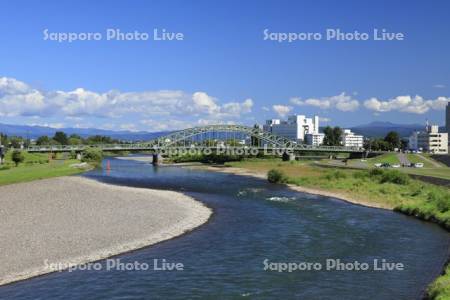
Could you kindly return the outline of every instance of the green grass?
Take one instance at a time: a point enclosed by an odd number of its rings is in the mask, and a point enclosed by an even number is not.
[[[399,171],[409,174],[427,176],[445,179],[450,179],[450,168],[444,165],[439,163],[439,167],[437,167],[419,155],[411,153],[406,155],[411,162],[412,163],[419,163],[419,162],[424,164],[424,168],[412,168],[406,167],[398,168]],[[353,159],[348,161],[347,165],[341,167],[366,168],[373,168],[375,163],[382,163],[386,162],[391,164],[399,164],[398,160],[395,153],[388,153],[380,156],[368,159],[366,162],[362,162],[360,159]],[[430,159],[433,159],[427,154],[420,154]]]
[[[410,174],[426,176],[441,178],[450,180],[450,168],[446,167],[442,167],[444,168],[402,168],[401,171]]]
[[[430,299],[439,300],[446,300],[450,299],[450,265],[448,265],[445,271],[444,275],[441,276],[437,279],[429,286],[427,291]]]
[[[408,153],[407,156],[408,160],[412,163],[423,163],[425,168],[434,168],[435,166],[433,164],[428,161],[424,159],[420,156],[416,154]]]
[[[24,163],[26,164],[47,163],[49,159],[49,155],[48,154],[34,153],[23,152],[25,159]],[[5,165],[9,166],[13,166],[14,164],[15,163],[11,161],[12,151],[10,151],[6,153],[5,158]]]
[[[368,159],[367,161],[370,167],[377,163],[388,163],[392,165],[395,164],[400,164],[400,162],[398,158],[396,153],[387,153]]]
[[[6,156],[4,165],[0,166],[0,185],[31,181],[40,179],[63,176],[78,174],[84,171],[77,168],[70,167],[71,164],[78,163],[80,162],[76,160],[52,160],[49,162],[47,154],[33,154],[24,152],[25,161],[17,166],[11,160],[11,152],[8,152]]]

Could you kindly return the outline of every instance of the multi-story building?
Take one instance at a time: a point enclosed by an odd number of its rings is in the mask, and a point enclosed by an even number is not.
[[[432,153],[437,154],[448,154],[448,133],[439,132],[439,125],[427,126],[425,131],[421,131],[415,132],[409,137],[409,149],[415,151],[423,151]]]
[[[341,138],[341,144],[346,147],[354,147],[363,148],[364,138],[362,135],[357,135],[353,133],[350,129],[344,129]]]
[[[303,115],[294,115],[289,117],[286,121],[275,119],[267,120],[265,125],[263,126],[263,130],[270,132],[276,135],[282,136],[295,141],[301,142],[305,142],[305,135],[310,134],[319,134],[319,117],[314,115],[314,118],[307,118]]]
[[[318,146],[322,145],[324,140],[325,134],[323,133],[315,133],[311,134],[306,134],[305,137],[305,141],[307,145]]]
[[[450,102],[448,102],[446,108],[446,130],[448,135],[450,135]]]

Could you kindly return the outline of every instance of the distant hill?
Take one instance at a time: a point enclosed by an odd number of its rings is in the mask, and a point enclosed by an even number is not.
[[[118,131],[89,128],[56,128],[41,126],[15,125],[5,124],[0,124],[0,132],[9,136],[18,136],[27,137],[31,139],[35,139],[42,135],[53,136],[56,131],[62,131],[69,135],[73,134],[77,134],[85,138],[89,136],[98,135],[108,136],[115,139],[131,141],[147,141],[164,135],[170,132],[152,132],[140,131],[136,132],[130,131]]]
[[[367,137],[384,137],[388,132],[393,131],[398,132],[401,137],[406,137],[410,136],[412,132],[417,131],[421,131],[425,129],[425,125],[417,124],[397,124],[389,122],[373,122],[368,124],[356,126],[350,129],[354,132],[363,135]]]
[[[72,134],[77,134],[85,138],[86,137],[94,135],[99,135],[108,136],[115,139],[130,141],[147,141],[170,133],[169,131],[155,132],[140,131],[136,132],[130,131],[118,131],[89,128],[56,128],[41,126],[18,125],[4,124],[0,123],[0,132],[12,136],[20,136],[35,139],[43,135],[52,136],[54,135],[56,131],[62,131],[69,135]],[[362,134],[366,137],[383,137],[390,131],[395,131],[399,133],[401,137],[407,137],[414,131],[424,130],[424,125],[416,124],[397,124],[389,122],[373,122],[368,124],[352,127],[351,130],[358,134]]]

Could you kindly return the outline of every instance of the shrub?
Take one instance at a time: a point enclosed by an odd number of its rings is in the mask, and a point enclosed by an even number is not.
[[[435,205],[438,210],[443,213],[447,212],[450,208],[450,195],[441,193],[434,190],[433,190],[429,192],[427,197],[428,201],[429,202]]]
[[[188,154],[180,156],[174,157],[173,160],[175,163],[192,162],[212,163],[215,164],[223,164],[226,162],[234,161],[238,161],[242,160],[242,157],[235,155],[219,154],[213,153],[211,154],[206,155],[198,154]]]
[[[450,266],[449,264],[446,268],[445,273],[436,279],[427,289],[427,299],[449,299],[450,297]]]
[[[373,177],[377,177],[382,175],[384,174],[384,170],[376,168],[375,169],[371,169],[369,172],[369,176]]]
[[[82,156],[82,161],[85,162],[95,162],[100,163],[103,158],[103,153],[101,149],[99,148],[88,148],[84,150]]]
[[[25,158],[23,154],[22,151],[18,150],[14,150],[12,153],[12,160],[15,164],[16,166],[20,165],[18,164],[22,162],[26,159]]]
[[[282,171],[274,169],[272,169],[268,171],[268,181],[272,183],[285,183],[287,182],[287,178]]]
[[[290,159],[290,155],[286,152],[285,151],[282,155],[282,161],[289,161]]]
[[[76,159],[77,158],[77,154],[76,151],[72,150],[70,153],[70,158],[72,159]]]
[[[10,168],[10,166],[4,165],[0,165],[0,171],[3,170],[9,170]]]
[[[236,155],[218,154],[213,153],[208,155],[203,155],[202,159],[201,157],[201,162],[206,163],[223,164],[226,162],[234,161],[238,161],[242,160],[242,157]]]
[[[409,176],[396,170],[390,170],[388,171],[384,171],[381,176],[380,181],[380,183],[391,183],[401,185],[407,185],[409,182]]]
[[[440,212],[444,213],[450,210],[450,196],[446,195],[448,196],[443,196],[439,198],[436,202],[436,206]]]

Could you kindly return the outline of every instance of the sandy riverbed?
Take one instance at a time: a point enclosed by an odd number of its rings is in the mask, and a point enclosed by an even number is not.
[[[175,192],[114,186],[79,177],[63,177],[10,185],[0,187],[0,285],[55,271],[49,268],[47,264],[79,264],[94,261],[157,243],[180,235],[206,222],[209,218],[212,212],[209,208],[189,197]]]

